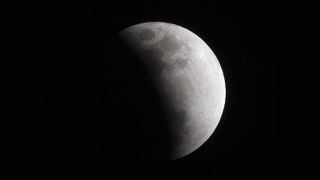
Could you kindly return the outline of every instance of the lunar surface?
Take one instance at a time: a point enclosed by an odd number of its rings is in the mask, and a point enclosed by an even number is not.
[[[224,76],[220,65],[214,53],[203,40],[192,32],[180,26],[168,23],[160,22],[148,22],[131,26],[119,32],[119,36],[141,60],[141,61],[151,72],[154,85],[156,86],[160,93],[166,108],[171,136],[173,143],[171,148],[172,152],[172,159],[177,159],[186,156],[200,147],[212,134],[217,126],[222,114],[225,102],[226,93]]]

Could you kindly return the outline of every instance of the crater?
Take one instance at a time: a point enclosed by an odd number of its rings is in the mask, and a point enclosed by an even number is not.
[[[148,29],[144,30],[139,34],[139,36],[140,40],[147,41],[153,39],[155,37],[155,33],[152,31]]]

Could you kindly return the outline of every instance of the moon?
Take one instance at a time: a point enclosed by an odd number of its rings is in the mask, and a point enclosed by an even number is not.
[[[169,126],[170,137],[173,143],[171,148],[171,159],[177,159],[183,157],[193,152],[206,142],[213,133],[217,126],[221,118],[223,111],[225,102],[226,94],[225,82],[223,72],[219,62],[210,47],[197,35],[185,28],[174,24],[162,22],[147,22],[131,26],[119,32],[119,36],[131,50],[147,68],[151,73],[154,85],[158,89],[166,108],[167,115],[167,119]]]

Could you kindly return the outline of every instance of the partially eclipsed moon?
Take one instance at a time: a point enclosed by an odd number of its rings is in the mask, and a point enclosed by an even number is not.
[[[120,32],[120,36],[148,68],[151,72],[156,86],[162,96],[165,103],[169,121],[172,141],[174,142],[172,146],[172,158],[175,159],[185,156],[197,149],[211,136],[217,126],[222,114],[224,106],[226,93],[223,73],[220,65],[215,55],[205,42],[192,32],[182,27],[173,24],[160,22],[148,22],[135,25],[127,28]]]

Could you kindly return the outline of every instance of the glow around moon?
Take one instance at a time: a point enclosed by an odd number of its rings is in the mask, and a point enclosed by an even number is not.
[[[222,114],[224,106],[226,94],[224,76],[220,65],[214,53],[202,39],[190,31],[180,26],[168,23],[158,22],[147,22],[128,27],[119,33],[120,37],[125,41],[152,73],[154,83],[161,94],[167,109],[171,135],[173,143],[172,152],[172,158],[175,159],[185,156],[189,154],[201,146],[212,134],[217,126]]]

